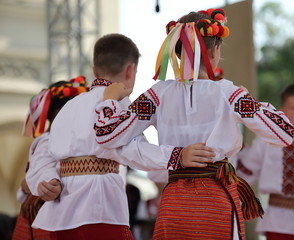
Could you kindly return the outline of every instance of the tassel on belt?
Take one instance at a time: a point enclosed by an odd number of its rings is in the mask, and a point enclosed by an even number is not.
[[[71,157],[66,159],[62,159],[60,162],[60,175],[61,177],[70,176],[82,175],[97,174],[101,175],[109,173],[114,173],[118,174],[119,172],[119,163],[113,160],[101,158],[97,158],[96,156],[80,156],[76,157]]]
[[[227,158],[212,164],[208,164],[208,166],[204,168],[186,168],[174,171],[169,171],[169,182],[174,182],[179,179],[190,178],[206,178],[210,177],[216,179],[219,184],[226,189],[232,199],[232,195],[228,187],[232,185],[232,184],[236,184],[239,197],[242,203],[242,210],[243,216],[245,220],[250,220],[259,217],[263,216],[264,212],[259,200],[255,196],[254,192],[246,181],[236,175],[234,167],[229,163]]]

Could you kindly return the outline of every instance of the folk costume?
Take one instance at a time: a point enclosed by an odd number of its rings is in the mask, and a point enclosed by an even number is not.
[[[23,135],[35,138],[30,147],[29,154],[29,162],[26,170],[26,174],[29,169],[32,170],[37,167],[42,168],[55,167],[55,163],[48,151],[48,144],[49,132],[45,132],[47,119],[51,117],[49,114],[55,114],[54,112],[58,110],[57,107],[65,103],[68,99],[72,98],[82,92],[86,91],[85,84],[85,80],[83,76],[79,76],[69,82],[61,81],[53,85],[47,89],[43,89],[40,93],[33,97],[30,102],[29,110],[23,129]],[[45,240],[50,239],[50,232],[40,229],[33,229],[31,226],[39,210],[45,202],[42,199],[38,197],[37,187],[38,179],[42,177],[43,180],[48,181],[54,178],[59,179],[59,174],[55,171],[54,176],[50,174],[50,178],[46,175],[46,171],[42,171],[42,176],[39,175],[33,179],[33,181],[28,180],[27,182],[30,188],[31,192],[25,193],[19,188],[17,195],[18,200],[22,203],[20,212],[17,221],[13,236],[13,240],[30,240],[34,239]],[[52,166],[45,166],[39,165],[44,161],[49,162]]]
[[[17,192],[17,200],[21,203],[21,207],[13,233],[13,240],[30,240],[34,239],[45,240],[49,240],[50,236],[49,232],[39,229],[32,229],[31,225],[37,213],[44,202],[41,198],[35,196],[30,192],[26,192],[20,187]],[[37,141],[35,140],[31,146],[30,152],[30,156],[32,156],[32,152],[31,150],[33,145],[35,145]],[[46,134],[44,132],[44,137]],[[39,138],[43,137],[43,135],[40,137]]]
[[[144,170],[168,169],[173,170],[180,166],[180,159],[178,148],[170,146],[156,146],[148,143],[143,134],[131,140],[128,145],[117,149],[105,149],[96,143],[92,120],[95,114],[95,104],[102,102],[104,90],[112,82],[102,79],[97,79],[93,81],[89,92],[79,95],[67,103],[57,115],[51,127],[49,142],[49,149],[57,164],[57,170],[60,174],[63,187],[59,200],[46,202],[40,210],[32,226],[54,232],[56,239],[74,239],[81,235],[87,238],[90,234],[92,239],[108,239],[106,235],[102,236],[102,232],[111,232],[113,239],[134,239],[129,229],[129,215],[124,181],[119,173],[119,164],[128,165],[133,168]],[[42,169],[37,168],[29,173],[29,177],[33,179],[37,172],[42,176]],[[55,177],[56,169],[48,169],[47,168],[48,179]],[[126,97],[123,102],[124,107],[130,105],[130,100]],[[51,171],[53,176],[49,177],[49,170]],[[107,116],[107,108],[104,112]],[[43,161],[42,165],[47,164]]]
[[[198,22],[184,23],[171,22],[167,27],[173,26],[161,48],[157,59],[155,79],[165,80],[167,64],[170,58],[175,74],[175,78],[179,81],[170,80],[158,82],[146,92],[142,94],[126,109],[121,102],[113,100],[107,100],[97,105],[96,110],[97,114],[94,120],[94,131],[96,135],[96,141],[104,147],[118,147],[122,146],[135,136],[141,133],[152,124],[158,131],[159,144],[165,144],[184,147],[196,142],[204,142],[215,150],[216,155],[214,164],[210,164],[205,168],[184,168],[170,173],[169,182],[162,194],[162,198],[154,233],[153,239],[239,239],[244,240],[244,218],[248,220],[262,215],[263,211],[258,200],[247,183],[236,176],[234,169],[230,163],[230,158],[240,150],[242,145],[242,134],[239,126],[240,122],[257,134],[264,141],[282,147],[291,144],[294,132],[294,128],[282,112],[278,111],[270,104],[259,102],[243,89],[234,85],[231,81],[224,79],[217,81],[198,78],[201,54],[211,80],[215,78],[208,58],[203,40],[203,36],[222,37],[228,36],[229,30],[223,25],[224,13],[221,9],[201,11],[210,19],[203,19]],[[175,49],[180,38],[182,45],[181,61],[179,67]]]
[[[259,189],[261,193],[269,195],[269,199],[268,206],[265,212],[263,219],[258,221],[257,232],[261,234],[264,234],[268,232],[279,234],[286,234],[288,238],[280,236],[280,239],[294,239],[294,225],[292,224],[294,217],[294,177],[293,173],[294,165],[294,141],[290,146],[282,148],[274,146],[264,142],[257,138],[252,142],[252,147],[247,150],[240,160],[239,158],[237,170],[238,175],[245,179],[251,186],[258,180]]]

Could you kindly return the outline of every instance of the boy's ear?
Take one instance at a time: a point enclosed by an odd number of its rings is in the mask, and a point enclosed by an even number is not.
[[[95,78],[98,78],[97,73],[96,75],[95,67],[92,67],[93,75],[94,73]]]
[[[136,64],[134,63],[130,63],[132,64],[128,64],[126,67],[126,80],[131,80],[135,79],[136,71]]]
[[[210,56],[213,60],[217,54],[218,51],[220,46],[215,45],[211,50],[210,52],[211,56]]]

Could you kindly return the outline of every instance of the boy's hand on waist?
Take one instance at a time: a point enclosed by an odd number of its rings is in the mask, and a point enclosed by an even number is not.
[[[60,181],[57,179],[53,179],[48,182],[44,181],[40,182],[38,186],[38,193],[39,197],[45,201],[47,201],[56,200],[59,196],[62,190],[62,186]]]
[[[198,144],[193,144],[183,149],[181,157],[181,163],[182,167],[206,167],[208,163],[212,163],[213,161],[213,157],[215,157],[215,154],[212,148],[208,147],[203,143],[196,143]]]

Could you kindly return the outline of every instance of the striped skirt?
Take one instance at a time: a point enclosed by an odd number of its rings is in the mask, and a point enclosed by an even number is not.
[[[12,240],[50,240],[50,232],[44,230],[38,229],[33,229],[30,224],[29,221],[20,214],[17,219],[16,225],[13,233],[13,237]]]
[[[237,192],[235,188],[236,196],[229,197],[225,189],[213,178],[187,178],[185,179],[180,179],[167,185],[163,192],[157,220],[155,226],[153,238],[155,240],[167,239],[184,240],[229,240],[233,239],[234,228],[234,224],[238,224],[240,232],[241,239],[244,239],[244,222]],[[238,216],[234,217],[236,212]],[[236,188],[236,185],[231,186]]]
[[[17,220],[13,235],[13,240],[49,240],[50,238],[50,233],[47,231],[39,229],[32,229],[31,225],[35,218],[44,201],[40,198],[31,194],[28,194],[28,196],[24,203],[21,205],[21,209],[18,217]]]

